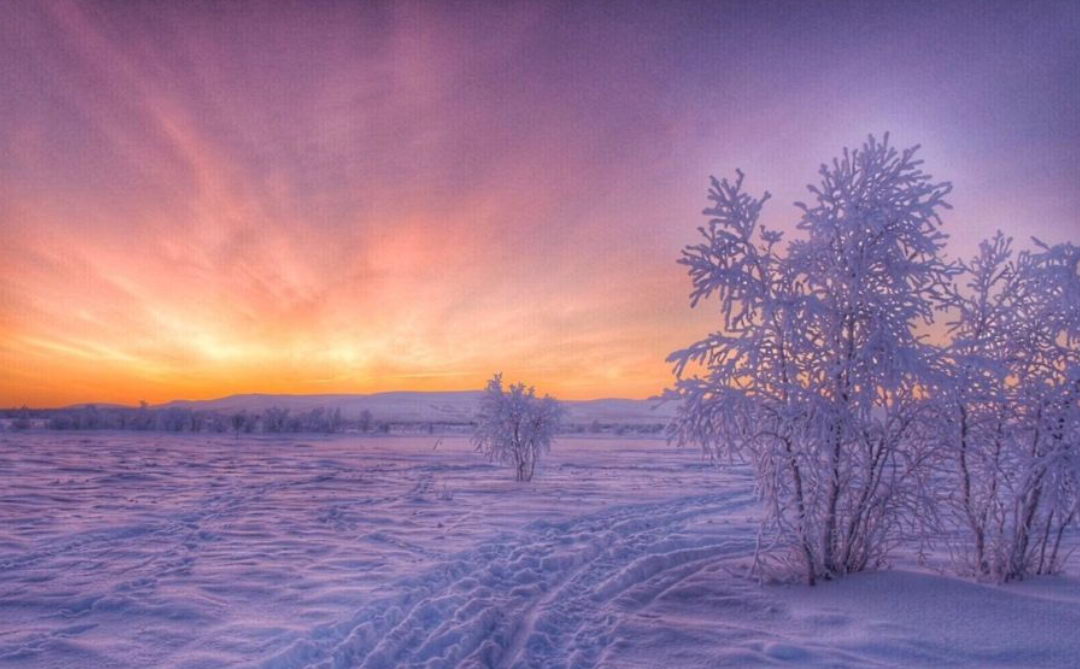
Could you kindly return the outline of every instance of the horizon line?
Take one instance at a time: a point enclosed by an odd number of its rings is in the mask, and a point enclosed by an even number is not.
[[[437,395],[476,393],[484,392],[482,388],[469,389],[441,390],[395,390],[366,393],[358,392],[348,393],[283,393],[261,392],[243,392],[198,399],[175,398],[159,402],[147,402],[148,407],[157,408],[176,403],[206,403],[242,397],[277,397],[281,398],[322,397],[373,397],[398,394]],[[4,411],[27,409],[32,410],[59,410],[79,407],[96,406],[118,408],[139,408],[140,404],[93,400],[67,403],[62,405],[40,406],[31,406],[27,404],[0,407]],[[586,398],[563,399],[553,396],[557,401],[575,403],[605,401],[613,400],[643,402],[660,400],[658,395],[641,398],[606,396]]]

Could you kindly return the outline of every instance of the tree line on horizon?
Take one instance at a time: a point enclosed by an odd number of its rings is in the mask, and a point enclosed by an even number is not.
[[[236,411],[202,410],[183,407],[151,407],[143,403],[138,407],[99,407],[92,404],[76,407],[56,409],[8,409],[1,413],[10,420],[10,430],[25,430],[36,426],[53,430],[120,430],[172,432],[248,434],[259,433],[340,433],[350,426],[369,431],[384,429],[383,425],[375,422],[369,412],[355,421],[346,420],[339,408],[317,407],[303,412],[273,407],[256,411]]]
[[[305,411],[294,411],[287,408],[272,407],[260,410],[225,411],[216,409],[195,409],[187,407],[152,407],[143,402],[139,407],[99,406],[92,404],[75,407],[44,409],[25,407],[0,409],[0,429],[19,431],[35,429],[60,430],[110,430],[224,434],[299,434],[308,433],[337,434],[350,433],[374,435],[405,434],[472,434],[483,414],[462,421],[438,420],[406,420],[381,418],[366,408],[354,417],[345,416],[340,408],[318,407]],[[663,434],[667,424],[662,422],[644,423],[622,423],[595,419],[587,422],[560,421],[555,428],[560,435],[658,436]]]

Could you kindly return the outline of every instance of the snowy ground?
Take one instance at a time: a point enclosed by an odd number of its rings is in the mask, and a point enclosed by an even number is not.
[[[562,439],[533,484],[514,484],[506,471],[487,464],[461,438],[245,438],[134,433],[74,434],[38,432],[0,435],[0,666],[67,667],[411,667],[554,667],[859,666],[1078,666],[1080,657],[1080,581],[1058,577],[998,589],[910,569],[862,575],[816,588],[756,585],[741,570],[754,544],[754,501],[744,472],[704,465],[697,453],[643,440]]]

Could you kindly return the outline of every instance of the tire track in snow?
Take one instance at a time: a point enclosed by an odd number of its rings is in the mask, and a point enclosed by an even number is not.
[[[349,620],[317,629],[262,665],[269,669],[304,667],[327,669],[338,667],[594,667],[612,638],[612,633],[622,616],[643,606],[676,583],[717,560],[751,553],[754,531],[730,525],[705,525],[703,518],[750,504],[753,497],[745,490],[721,494],[687,497],[656,503],[617,507],[564,521],[534,523],[515,535],[507,535],[451,558],[422,575],[397,583],[399,593],[365,606]]]

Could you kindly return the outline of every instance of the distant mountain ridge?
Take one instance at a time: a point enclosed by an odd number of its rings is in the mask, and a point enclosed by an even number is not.
[[[178,400],[156,405],[155,408],[183,408],[220,411],[257,411],[273,407],[298,411],[305,411],[315,408],[340,409],[346,418],[356,419],[367,409],[376,420],[403,422],[467,422],[476,414],[482,391],[457,391],[437,392],[401,391],[370,394],[325,394],[303,395],[277,394],[241,394],[208,400]],[[589,423],[596,421],[603,423],[646,424],[667,422],[675,413],[674,403],[662,404],[655,400],[642,400],[607,398],[592,400],[566,400],[561,402],[567,409],[567,421],[574,423]]]

